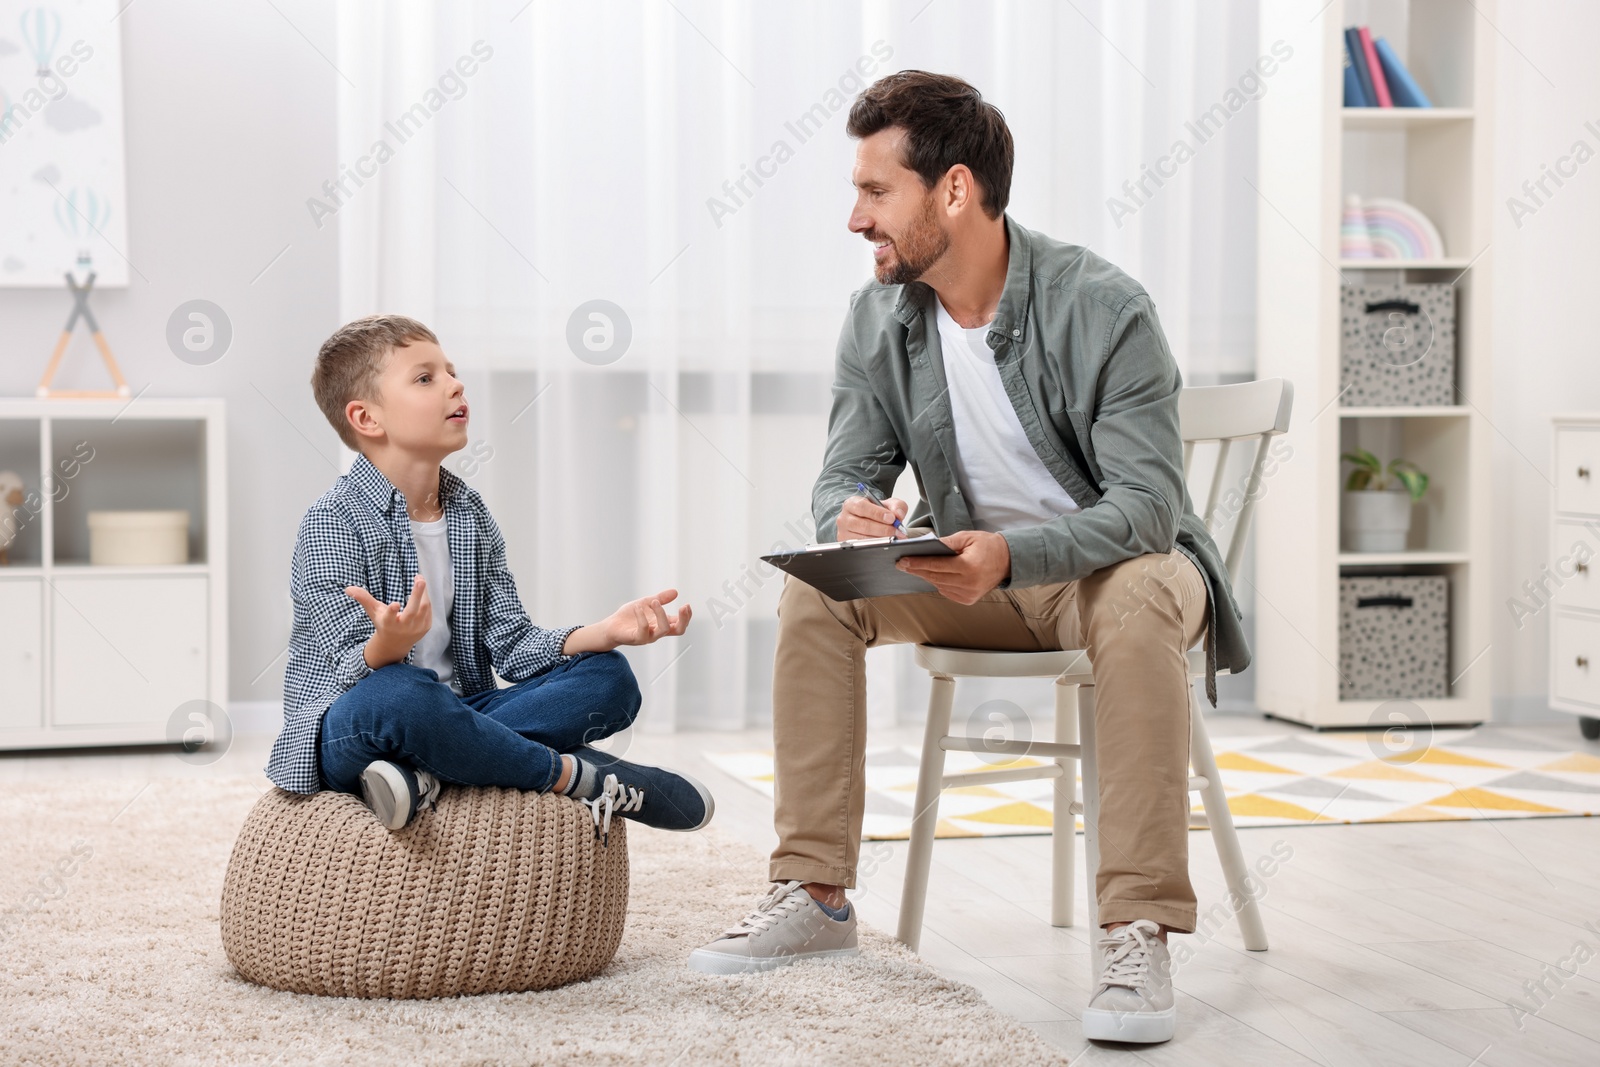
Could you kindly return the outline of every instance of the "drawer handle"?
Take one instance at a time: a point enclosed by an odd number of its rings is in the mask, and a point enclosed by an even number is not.
[[[1587,668],[1588,664],[1588,660],[1586,656],[1580,655],[1576,657],[1576,666],[1580,668]]]
[[[1588,479],[1590,476],[1590,471],[1588,467],[1584,466],[1578,466],[1576,473],[1578,478],[1583,479]]]

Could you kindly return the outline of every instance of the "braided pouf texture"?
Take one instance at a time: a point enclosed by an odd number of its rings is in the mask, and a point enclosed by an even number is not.
[[[622,818],[611,819],[605,842],[598,838],[588,807],[554,794],[445,785],[434,807],[421,811],[401,832],[390,831],[353,795],[328,790],[307,796],[272,788],[253,806],[234,846],[224,882],[220,913],[221,936],[227,956],[239,973],[252,982],[291,992],[350,997],[422,998],[542,989],[594,976],[614,957],[623,933],[630,890],[626,826]]]

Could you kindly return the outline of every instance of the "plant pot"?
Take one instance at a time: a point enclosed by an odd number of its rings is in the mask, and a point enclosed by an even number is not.
[[[1344,550],[1355,552],[1397,552],[1405,550],[1411,519],[1412,501],[1409,491],[1402,488],[1397,490],[1374,490],[1344,491],[1342,495],[1341,528]]]

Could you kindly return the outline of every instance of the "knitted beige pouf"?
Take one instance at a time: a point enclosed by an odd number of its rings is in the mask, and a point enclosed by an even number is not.
[[[403,831],[391,832],[354,796],[327,790],[307,797],[273,788],[256,803],[239,834],[227,869],[220,910],[221,936],[228,959],[246,979],[280,990],[336,996],[418,998],[540,989],[594,976],[612,959],[622,936],[628,901],[629,873],[625,822],[612,817],[605,843],[597,839],[589,808],[566,797],[506,789],[446,786],[433,809],[423,810]]]

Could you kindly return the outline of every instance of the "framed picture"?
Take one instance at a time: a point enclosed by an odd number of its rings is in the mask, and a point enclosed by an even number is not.
[[[0,287],[60,287],[67,272],[96,273],[96,288],[126,286],[129,282],[119,6],[112,0],[56,0],[52,2],[0,0],[0,219]]]

